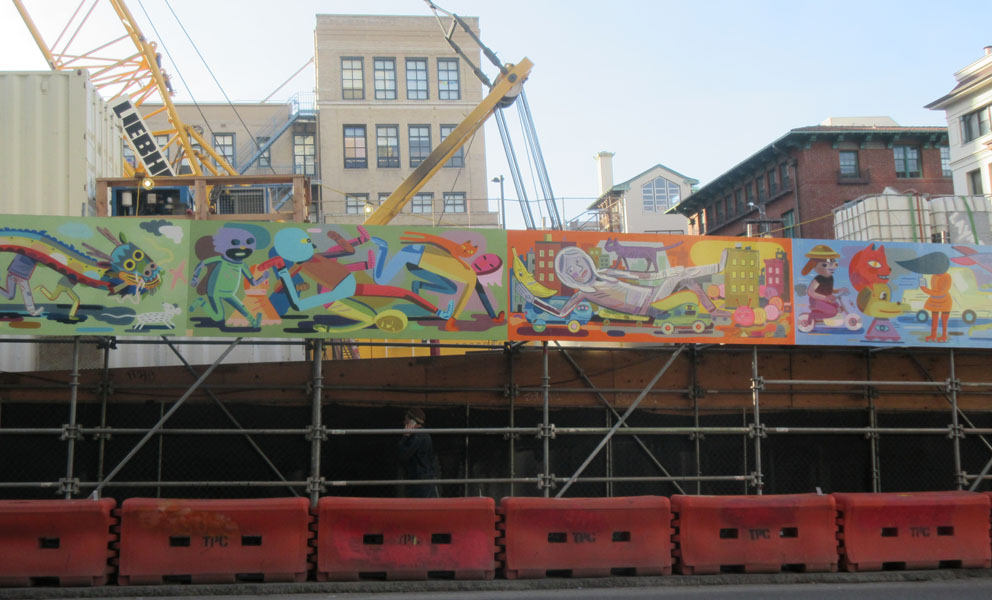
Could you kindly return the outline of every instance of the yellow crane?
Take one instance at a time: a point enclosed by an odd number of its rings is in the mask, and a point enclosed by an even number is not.
[[[123,121],[126,139],[138,161],[134,167],[126,163],[123,168],[125,175],[181,175],[176,166],[188,164],[192,176],[211,175],[238,175],[233,166],[205,140],[195,128],[184,123],[171,99],[173,92],[170,77],[163,71],[157,45],[145,36],[123,0],[82,0],[65,22],[59,34],[50,42],[45,39],[32,18],[23,0],[12,1],[52,70],[87,70],[94,85],[108,99],[111,107]],[[105,19],[99,19],[101,8],[109,4],[122,27],[117,37],[108,40],[108,32],[103,29]],[[170,129],[149,131],[144,119],[166,112]],[[140,108],[149,101],[160,101],[162,106],[142,115]],[[160,148],[155,138],[166,134],[169,141]],[[165,158],[169,148],[175,148],[171,162]],[[101,40],[95,46],[88,46],[89,40]],[[46,10],[45,3],[39,3],[38,10]]]

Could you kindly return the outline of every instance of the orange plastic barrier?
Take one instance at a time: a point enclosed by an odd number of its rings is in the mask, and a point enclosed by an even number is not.
[[[677,569],[684,574],[718,573],[722,571],[739,572],[778,572],[784,569],[812,572],[837,570],[836,514],[834,500],[829,495],[799,494],[794,495],[738,496],[698,496],[676,495],[671,498],[672,505],[676,563]]]
[[[550,574],[587,577],[615,575],[662,575],[671,573],[671,516],[669,499],[662,497],[645,496],[639,497],[561,499],[513,497],[503,498],[497,512],[503,517],[499,525],[504,535],[498,542],[504,549],[500,557],[503,561],[507,579],[544,577]]]
[[[371,578],[383,579],[426,579],[432,577],[462,579],[493,579],[495,572],[495,502],[489,498],[413,499],[323,497],[318,503],[317,579],[341,581]]]
[[[833,493],[837,505],[841,559],[841,567],[849,571],[867,571],[888,568],[924,569],[944,567],[989,568],[992,564],[992,548],[990,544],[990,497],[980,493],[956,491],[946,492],[886,493],[882,494],[860,493]]]
[[[106,498],[99,500],[0,500],[0,586],[26,586],[38,584],[56,584],[64,586],[104,585],[112,571],[109,561],[114,554],[110,546],[117,536],[110,530],[117,523],[112,513],[116,505],[116,500]]]
[[[171,583],[229,583],[237,581],[305,581],[307,576],[311,518],[307,498],[287,498],[232,500],[193,500],[133,498],[125,501],[121,509],[121,537],[119,567],[120,585]]]

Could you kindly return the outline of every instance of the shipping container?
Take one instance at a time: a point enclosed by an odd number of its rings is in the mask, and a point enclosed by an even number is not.
[[[0,213],[66,216],[86,216],[94,214],[96,178],[122,176],[122,129],[119,121],[91,83],[85,70],[70,71],[22,72],[0,72],[0,131],[4,132],[0,148]]]
[[[992,244],[992,203],[989,196],[943,196],[931,198],[930,202],[935,238],[945,243],[968,244]]]
[[[892,193],[887,189],[885,193],[861,197],[833,210],[835,239],[846,240],[925,242],[931,241],[933,232],[931,209],[926,197],[921,195]]]

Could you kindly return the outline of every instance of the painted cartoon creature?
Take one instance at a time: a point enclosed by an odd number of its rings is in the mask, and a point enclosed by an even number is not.
[[[54,290],[50,291],[43,285],[35,289],[53,302],[63,295],[67,296],[72,302],[68,315],[68,319],[76,319],[81,300],[73,288],[78,284],[107,291],[109,295],[118,297],[121,301],[129,299],[137,304],[145,293],[155,293],[162,283],[161,269],[152,258],[123,234],[115,237],[107,228],[97,227],[97,232],[115,246],[109,254],[85,243],[82,251],[42,230],[6,228],[0,228],[0,252],[10,252],[18,254],[8,267],[7,280],[0,288],[0,294],[11,300],[19,289],[29,314],[39,316],[42,310],[35,305],[31,291],[30,280],[38,264],[62,274]]]
[[[251,327],[256,328],[261,324],[262,313],[251,314],[238,295],[242,288],[242,281],[246,280],[255,286],[269,278],[267,271],[256,278],[244,261],[251,256],[259,245],[267,246],[269,242],[269,233],[261,227],[244,224],[223,226],[212,238],[213,248],[217,255],[200,261],[194,270],[190,282],[190,286],[197,287],[201,280],[204,270],[212,267],[207,283],[206,295],[196,299],[190,307],[190,313],[203,306],[211,319],[223,323],[225,319],[225,304],[230,306],[247,319]]]
[[[901,305],[892,301],[892,294],[888,281],[891,270],[884,251],[884,246],[880,245],[876,248],[874,243],[853,255],[848,266],[849,278],[858,295],[858,307],[865,315],[874,317],[865,334],[865,340],[895,342],[902,338],[889,320],[902,312]]]
[[[899,265],[912,272],[922,275],[930,275],[929,286],[925,277],[920,278],[920,290],[928,296],[923,309],[931,312],[931,334],[924,339],[928,342],[948,342],[948,323],[953,304],[951,293],[952,279],[949,270],[951,259],[945,254],[941,252],[933,252],[908,260],[898,261]],[[938,321],[941,326],[941,335],[937,335]]]

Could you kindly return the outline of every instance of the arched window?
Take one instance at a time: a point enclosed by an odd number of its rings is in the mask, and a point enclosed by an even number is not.
[[[680,195],[680,189],[677,184],[663,177],[658,177],[642,186],[642,204],[644,212],[663,212],[675,205],[681,200]]]

